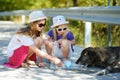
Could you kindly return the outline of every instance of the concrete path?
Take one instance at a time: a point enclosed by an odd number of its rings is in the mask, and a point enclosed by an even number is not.
[[[49,66],[47,66],[44,68],[40,68],[36,66],[31,67],[29,68],[25,68],[11,69],[4,67],[2,64],[7,61],[6,49],[9,42],[14,33],[14,32],[17,28],[22,27],[22,25],[18,25],[13,23],[14,22],[9,22],[9,23],[8,25],[6,21],[5,23],[0,21],[0,80],[120,80],[120,73],[109,74],[107,75],[99,76],[93,75],[94,73],[95,72],[99,70],[100,69],[95,68],[91,68],[83,69],[81,68],[77,70],[67,70],[61,69],[55,70],[49,69]],[[75,49],[74,56],[72,56],[75,61],[79,56],[80,52],[84,49],[83,48],[79,46],[75,46]]]

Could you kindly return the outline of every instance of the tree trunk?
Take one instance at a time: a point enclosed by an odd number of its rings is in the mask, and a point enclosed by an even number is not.
[[[115,6],[117,5],[117,0],[113,0],[112,5]]]
[[[72,0],[73,2],[73,6],[75,6],[73,7],[78,6],[77,0]]]

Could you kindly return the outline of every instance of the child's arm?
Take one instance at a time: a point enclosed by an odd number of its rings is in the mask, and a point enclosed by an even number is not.
[[[62,63],[58,58],[51,56],[37,48],[35,45],[31,45],[29,48],[34,52],[38,55],[36,56],[40,56],[44,58],[49,59],[49,60],[54,62],[57,66],[62,66]]]

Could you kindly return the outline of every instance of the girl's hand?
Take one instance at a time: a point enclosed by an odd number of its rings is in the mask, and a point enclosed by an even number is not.
[[[54,58],[54,63],[58,66],[63,66],[63,64],[60,59],[56,58]]]

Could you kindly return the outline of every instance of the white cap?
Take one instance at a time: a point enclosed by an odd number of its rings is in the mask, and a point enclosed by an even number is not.
[[[28,22],[30,23],[31,22],[37,21],[42,19],[46,19],[47,18],[42,11],[34,11],[29,14],[29,18]]]
[[[64,16],[60,15],[53,17],[53,21],[52,19],[53,23],[54,24],[50,27],[53,28],[60,25],[64,24],[68,24],[70,22],[66,21],[66,20]]]

